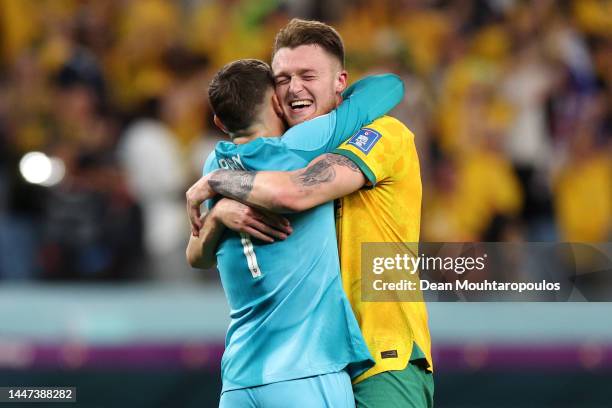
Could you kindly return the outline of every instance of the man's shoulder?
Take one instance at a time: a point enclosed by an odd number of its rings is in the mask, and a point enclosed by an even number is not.
[[[382,116],[364,127],[372,129],[386,136],[396,135],[397,136],[401,135],[410,137],[414,137],[413,133],[409,129],[405,124],[396,118],[391,116]]]
[[[215,150],[213,149],[208,155],[204,163],[202,174],[205,175],[209,173],[218,168],[218,163],[217,163]]]
[[[307,164],[302,158],[297,155],[278,137],[261,137],[246,143],[237,145],[229,143],[223,144],[219,144],[216,149],[216,158],[220,163],[222,167],[226,167],[251,171],[263,171],[267,170],[288,171],[303,167]]]
[[[414,135],[402,122],[395,118],[390,116],[383,116],[363,127],[343,144],[339,148],[339,150],[351,150],[360,156],[364,160],[368,157],[378,156],[383,154],[390,160],[392,154],[400,155],[406,150],[406,146],[414,142]],[[379,152],[374,154],[369,154],[372,152]]]
[[[260,137],[243,144],[235,144],[231,142],[225,141],[220,142],[216,145],[215,150],[216,155],[218,158],[236,154],[241,154],[245,156],[257,157],[262,154],[262,152],[270,149],[281,150],[285,150],[286,148],[279,137]]]

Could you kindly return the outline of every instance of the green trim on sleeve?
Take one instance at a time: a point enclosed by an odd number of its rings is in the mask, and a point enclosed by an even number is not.
[[[365,188],[373,188],[376,184],[376,178],[374,174],[367,164],[360,158],[356,154],[351,151],[339,148],[337,148],[331,153],[343,155],[353,161],[360,169],[366,177],[371,184],[370,186],[365,186]]]

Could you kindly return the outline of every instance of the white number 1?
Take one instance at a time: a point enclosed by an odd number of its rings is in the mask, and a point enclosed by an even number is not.
[[[253,278],[257,278],[261,276],[261,271],[258,265],[257,259],[255,254],[253,245],[249,235],[245,233],[240,233],[241,237],[241,242],[243,247],[243,251],[247,261],[248,266]]]

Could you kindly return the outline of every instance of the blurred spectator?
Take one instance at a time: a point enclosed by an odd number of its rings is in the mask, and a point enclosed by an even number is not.
[[[506,145],[508,156],[514,165],[525,196],[524,209],[521,217],[528,225],[526,238],[531,241],[552,241],[556,239],[552,210],[551,193],[546,175],[550,173],[553,163],[553,141],[547,121],[546,110],[546,102],[555,84],[555,72],[544,58],[539,41],[519,45],[515,51],[503,84],[503,92],[513,106],[515,115],[509,130]]]
[[[145,245],[148,255],[152,257],[152,273],[158,277],[170,277],[181,278],[169,260],[170,258],[176,265],[178,253],[184,262],[184,248],[188,227],[185,215],[183,190],[187,182],[185,175],[186,170],[181,159],[180,148],[177,138],[165,125],[153,116],[139,118],[125,130],[119,149],[122,166],[126,174],[130,190],[142,205],[144,216]]]
[[[119,280],[141,278],[142,270],[138,262],[142,257],[142,219],[139,207],[128,193],[117,166],[111,153],[99,152],[78,157],[73,169],[74,173],[57,188],[51,190],[45,216],[45,230],[42,257],[44,268],[44,277],[48,279],[80,279],[93,280],[108,279]]]
[[[562,240],[570,242],[601,242],[609,240],[611,236],[612,226],[612,160],[609,152],[597,145],[594,132],[597,125],[595,118],[584,118],[575,137],[571,141],[569,161],[562,168],[555,184],[555,199],[556,213]]]
[[[86,50],[75,47],[74,54],[59,71],[55,79],[55,114],[49,130],[55,132],[56,140],[47,148],[63,159],[66,166],[65,179],[55,188],[50,189],[45,211],[42,256],[45,279],[123,279],[137,277],[139,272],[135,262],[142,257],[141,220],[140,208],[127,192],[123,174],[119,172],[114,153],[116,130],[112,119],[104,114],[106,106],[106,90],[103,75],[95,57]]]

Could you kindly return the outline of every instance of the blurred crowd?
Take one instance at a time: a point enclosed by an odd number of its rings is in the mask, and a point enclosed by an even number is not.
[[[181,0],[0,0],[0,279],[89,280],[183,279],[191,274],[183,258],[188,229],[183,200],[186,189],[200,175],[205,156],[222,136],[214,128],[206,97],[207,83],[217,69],[231,60],[248,57],[269,61],[274,34],[294,16],[321,19],[335,26],[345,40],[350,81],[372,72],[391,71],[400,74],[406,82],[406,99],[393,113],[415,133],[420,157],[424,190],[422,241],[610,241],[612,237],[612,0],[536,1],[504,0],[395,0],[373,1],[321,0]],[[24,155],[36,150],[62,161],[64,174],[58,184],[42,185],[26,182],[19,165]]]

